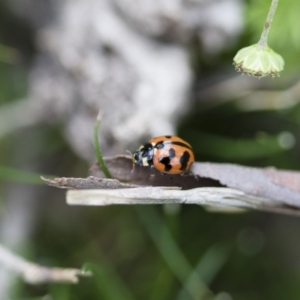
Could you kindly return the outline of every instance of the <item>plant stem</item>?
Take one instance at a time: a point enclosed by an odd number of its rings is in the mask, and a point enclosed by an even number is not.
[[[99,113],[96,120],[94,128],[94,148],[99,166],[102,170],[106,178],[112,178],[112,176],[107,167],[103,159],[103,158],[99,142],[98,137],[99,129],[101,121],[101,117],[100,112]]]
[[[279,0],[272,0],[272,1],[268,14],[260,39],[258,43],[258,46],[261,48],[267,46],[267,43],[269,31],[273,20],[274,15],[276,11],[278,3]]]

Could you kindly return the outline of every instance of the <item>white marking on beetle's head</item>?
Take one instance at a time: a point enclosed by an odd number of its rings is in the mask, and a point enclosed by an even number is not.
[[[143,157],[142,160],[142,165],[145,166],[149,166],[149,164],[147,158],[148,157]]]

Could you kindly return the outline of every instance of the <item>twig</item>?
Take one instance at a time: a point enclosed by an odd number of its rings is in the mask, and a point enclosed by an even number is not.
[[[138,185],[126,183],[123,183],[116,179],[113,179],[99,178],[92,176],[87,177],[89,178],[68,178],[66,177],[51,179],[41,176],[41,179],[46,183],[51,186],[54,186],[59,188],[70,189],[114,189],[129,188],[138,187]]]
[[[93,275],[89,271],[85,272],[79,269],[73,269],[65,268],[67,269],[59,268],[51,268],[43,266],[30,262],[11,252],[5,248],[0,244],[0,264],[6,268],[14,271],[21,275],[26,282],[30,284],[41,284],[49,282],[72,283],[76,283],[79,281],[78,276],[89,276]]]

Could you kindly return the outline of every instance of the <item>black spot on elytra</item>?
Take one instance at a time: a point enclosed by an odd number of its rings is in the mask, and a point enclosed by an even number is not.
[[[166,135],[165,137],[169,139],[169,138],[173,137],[170,135]]]
[[[191,148],[188,144],[178,141],[174,141],[176,142],[171,142],[172,145],[177,145],[181,146],[185,148],[191,149]]]
[[[165,172],[167,172],[171,170],[172,169],[171,160],[175,157],[176,153],[174,149],[172,148],[170,148],[169,151],[169,153],[168,157],[161,158],[159,161],[161,163],[165,166],[164,169]]]
[[[189,161],[190,157],[190,154],[186,151],[185,150],[183,154],[180,158],[180,161],[181,165],[180,170],[185,171],[187,169],[187,165]]]
[[[154,145],[155,148],[160,149],[161,149],[168,145],[176,145],[181,146],[185,148],[191,149],[191,148],[188,144],[178,141],[162,141],[162,140],[158,142]]]
[[[170,160],[171,161],[169,157],[165,157],[159,160],[159,162],[163,164],[165,167],[164,166],[164,171],[167,172],[171,170],[172,169],[172,165],[170,164]]]
[[[176,154],[174,149],[172,148],[170,148],[169,151],[169,157],[170,159],[174,158]]]

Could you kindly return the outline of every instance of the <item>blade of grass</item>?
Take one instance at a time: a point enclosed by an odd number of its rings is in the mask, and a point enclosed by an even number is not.
[[[136,210],[139,217],[141,221],[145,227],[149,235],[153,241],[167,264],[177,278],[182,284],[190,299],[197,300],[206,298],[206,300],[213,299],[213,294],[207,286],[203,282],[198,274],[195,274],[195,280],[198,288],[196,294],[190,288],[186,283],[186,282],[189,277],[193,272],[193,268],[177,245],[168,229],[163,223],[161,219],[156,212],[153,207],[148,206],[146,207],[137,207]]]
[[[96,285],[99,293],[99,296],[103,294],[103,299],[110,300],[134,300],[135,298],[125,284],[108,264],[102,261],[101,260],[101,265],[93,263],[86,263],[84,266],[84,270],[89,270],[93,272],[93,277],[96,281]]]
[[[196,267],[187,280],[184,284],[196,293],[198,289],[197,282],[197,277],[200,275],[202,279],[206,284],[210,284],[217,275],[221,269],[228,259],[229,253],[229,247],[224,245],[215,244],[209,248],[206,252],[200,259]],[[186,290],[182,288],[175,299],[179,300],[186,300]]]
[[[103,158],[102,154],[98,137],[99,129],[101,121],[101,118],[100,111],[97,117],[94,128],[94,148],[97,159],[99,165],[106,177],[107,178],[112,178],[112,176],[107,167],[103,159]]]
[[[230,249],[228,245],[224,245],[216,244],[212,246],[211,246],[202,257],[196,267],[196,270],[206,284],[211,284],[214,279],[227,261],[230,253]]]
[[[169,299],[173,289],[175,278],[173,272],[166,266],[164,266],[157,275],[156,280],[154,280],[153,285],[151,292],[151,294],[149,300],[162,300]]]

